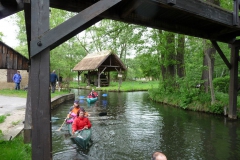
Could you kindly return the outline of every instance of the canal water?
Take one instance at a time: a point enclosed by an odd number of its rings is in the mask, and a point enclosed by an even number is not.
[[[65,124],[60,131],[57,131],[62,124],[73,102],[74,101],[66,102],[52,111],[52,117],[61,118],[52,122],[52,136],[53,160],[151,160],[151,154],[155,151],[160,151],[164,152],[169,160],[224,160],[240,160],[240,121],[229,121],[226,117],[195,112],[187,111],[153,102],[149,100],[147,92],[99,92],[99,99],[94,105],[88,105],[85,99],[80,98],[80,105],[86,109],[90,114],[90,120],[92,124],[92,143],[88,150],[83,150],[75,145],[70,139]],[[73,90],[77,99],[88,94],[89,91],[83,90]]]

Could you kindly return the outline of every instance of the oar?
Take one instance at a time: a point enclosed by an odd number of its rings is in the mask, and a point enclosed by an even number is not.
[[[55,131],[60,131],[63,126],[65,122],[68,117],[68,114],[67,116],[64,120],[60,128]]]

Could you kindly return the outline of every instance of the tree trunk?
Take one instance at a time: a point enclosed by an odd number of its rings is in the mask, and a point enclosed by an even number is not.
[[[178,41],[177,54],[176,60],[177,62],[177,73],[178,77],[180,77],[181,78],[185,76],[184,57],[185,40],[185,35],[180,35],[179,33],[178,37]]]
[[[209,69],[204,69],[202,73],[202,80],[204,80],[204,88],[206,93],[208,93],[208,89],[210,89],[211,95],[211,103],[213,104],[215,101],[215,97],[213,85],[213,81],[214,65],[214,56],[216,52],[215,48],[211,45],[213,44],[208,44],[206,40],[203,41],[205,47],[204,52],[203,64],[204,68],[205,66]],[[220,5],[220,1],[218,0],[206,0],[209,2],[218,5]]]

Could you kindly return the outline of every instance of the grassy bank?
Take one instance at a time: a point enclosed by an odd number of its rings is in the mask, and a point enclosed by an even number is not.
[[[214,104],[211,104],[211,97],[210,93],[208,94],[200,92],[199,91],[198,89],[192,89],[191,91],[187,92],[180,92],[176,91],[172,92],[162,91],[159,89],[153,89],[149,90],[149,97],[154,101],[170,105],[184,109],[203,112],[211,113],[215,114],[224,115],[224,109],[228,108],[229,99],[229,95],[219,92],[215,92],[215,97],[216,99]],[[237,108],[238,112],[238,117],[240,117],[240,97],[238,96]]]
[[[119,83],[117,82],[110,82],[110,85],[108,87],[104,87],[96,88],[96,86],[91,85],[91,87],[97,89],[95,90],[110,91],[147,91],[152,88],[157,88],[159,83],[158,81],[124,81],[119,88]],[[69,86],[71,88],[86,88],[87,86],[87,84],[85,83],[80,83],[78,86],[78,82],[74,81],[75,82],[71,82]]]
[[[21,90],[13,90],[7,89],[3,89],[1,90],[0,91],[0,95],[6,96],[17,97],[26,98],[27,96],[27,91]],[[56,93],[51,93],[51,98],[61,95],[69,93],[67,90],[61,90],[60,92],[58,91],[54,92]]]
[[[6,141],[0,140],[0,148],[1,150],[0,155],[0,159],[3,160],[31,160],[31,145],[29,144],[24,144],[23,141],[23,137],[24,136],[20,135],[19,136],[10,141]]]
[[[16,137],[12,140],[11,141],[7,141],[3,140],[3,134],[1,130],[0,131],[0,150],[1,148],[0,155],[0,159],[3,160],[30,160],[31,158],[31,145],[29,144],[24,144],[23,141],[23,137],[24,136],[20,135]],[[22,90],[18,90],[2,89],[4,90],[0,90],[0,95],[6,96],[17,97],[26,98],[27,96],[27,92]],[[56,91],[55,93],[51,93],[51,98],[61,95],[69,93],[68,91],[64,90],[60,91],[61,92]],[[0,123],[3,123],[8,115],[3,115],[1,116],[0,117]]]

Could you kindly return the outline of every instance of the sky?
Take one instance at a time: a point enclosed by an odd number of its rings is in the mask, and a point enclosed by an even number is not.
[[[2,41],[9,46],[13,48],[18,46],[19,44],[17,39],[16,39],[18,27],[12,22],[11,16],[9,16],[0,20],[0,32],[2,32],[4,36],[2,37]]]

